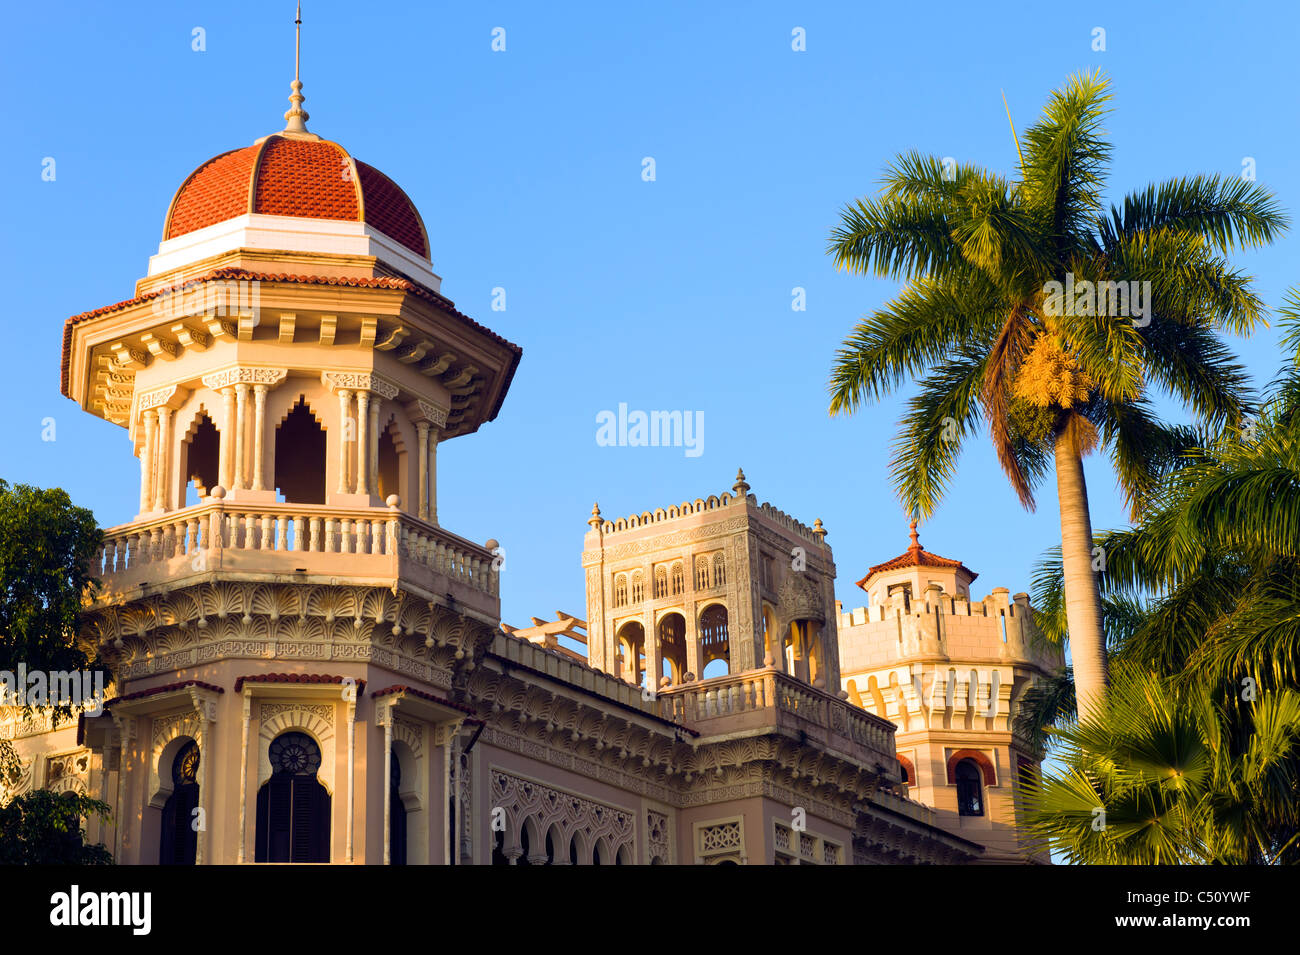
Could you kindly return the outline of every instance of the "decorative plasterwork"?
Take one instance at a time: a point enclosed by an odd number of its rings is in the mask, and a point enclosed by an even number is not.
[[[56,792],[74,792],[84,795],[88,794],[91,757],[91,751],[85,747],[71,752],[47,756],[44,788]]]
[[[202,377],[203,384],[214,391],[237,384],[254,384],[277,385],[287,377],[287,368],[238,366],[234,366],[213,372]]]
[[[824,622],[826,618],[823,597],[815,580],[798,572],[792,572],[787,575],[780,588],[778,611],[784,622],[802,619],[807,619]]]
[[[333,795],[335,770],[335,729],[334,704],[293,702],[289,703],[261,703],[258,708],[259,728],[258,751],[258,787],[271,778],[272,771],[268,750],[272,742],[283,733],[296,731],[308,733],[321,748],[321,763],[317,776],[328,791]]]
[[[383,399],[391,400],[400,392],[398,386],[375,374],[359,372],[325,371],[321,374],[322,382],[334,392],[342,389],[367,391],[379,394]]]
[[[595,846],[603,841],[609,854],[607,865],[625,848],[629,858],[634,858],[635,835],[634,816],[631,811],[569,793],[493,768],[491,772],[491,809],[505,809],[505,846],[507,850],[521,845],[520,833],[527,824],[530,830],[530,850],[544,860],[546,835],[555,827],[558,836],[552,843],[556,858],[565,858],[572,838],[578,837],[584,864],[590,858]]]
[[[646,816],[647,845],[648,853],[646,861],[650,863],[671,864],[671,859],[669,821],[666,813],[648,809]]]
[[[455,669],[478,658],[494,636],[489,626],[406,593],[378,587],[224,581],[183,587],[165,593],[89,610],[84,636],[95,641],[121,681],[200,666],[223,658],[371,662],[442,690],[451,689]]]
[[[429,402],[422,400],[418,400],[414,403],[418,406],[420,416],[424,419],[437,427],[441,428],[445,426],[447,421],[447,411]]]

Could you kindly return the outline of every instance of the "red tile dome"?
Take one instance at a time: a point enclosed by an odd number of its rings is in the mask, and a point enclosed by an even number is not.
[[[247,213],[353,221],[361,221],[428,260],[427,234],[417,209],[401,188],[377,169],[355,159],[339,144],[318,138],[276,134],[252,146],[223,153],[200,165],[181,185],[171,203],[163,231],[165,241]]]

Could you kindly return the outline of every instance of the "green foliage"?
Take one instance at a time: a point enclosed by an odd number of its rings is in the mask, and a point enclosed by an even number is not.
[[[1095,540],[1107,560],[1101,579],[1107,636],[1116,670],[1108,708],[1088,726],[1076,724],[1065,681],[1049,681],[1027,692],[1016,729],[1031,740],[1055,739],[1064,768],[1027,792],[1030,822],[1036,837],[1072,861],[1090,863],[1222,862],[1300,864],[1300,548],[1300,299],[1293,291],[1283,312],[1284,340],[1297,350],[1255,418],[1167,445],[1141,521],[1132,529],[1100,533]],[[1033,601],[1040,629],[1052,640],[1064,635],[1063,584],[1059,555],[1053,551],[1036,569]],[[1093,828],[1097,808],[1106,811],[1106,829]]]
[[[90,510],[74,506],[65,491],[8,484],[0,479],[0,669],[16,673],[20,662],[30,670],[59,671],[98,669],[95,649],[76,639],[84,596],[98,585],[91,573],[91,561],[102,545],[102,535]],[[0,740],[0,779],[14,780],[21,770],[15,750],[8,741]],[[67,705],[54,707],[54,719],[71,715]]]
[[[86,833],[82,826],[83,819],[95,815],[107,822],[110,817],[110,808],[107,803],[72,792],[57,793],[46,790],[37,790],[16,797],[0,809],[0,865],[112,865],[112,854],[101,844],[85,845]]]
[[[1239,422],[1250,410],[1250,389],[1219,332],[1247,332],[1264,317],[1262,302],[1224,257],[1233,250],[1268,245],[1289,223],[1266,188],[1239,179],[1200,175],[1147,186],[1106,211],[1104,199],[1111,149],[1101,127],[1111,95],[1107,77],[1099,73],[1073,76],[1053,95],[1017,145],[1023,162],[1018,182],[986,170],[908,151],[886,168],[878,198],[863,198],[844,208],[828,248],[838,269],[899,279],[906,284],[898,298],[860,320],[837,353],[829,381],[831,414],[850,413],[888,394],[909,378],[920,382],[894,446],[892,474],[903,509],[924,519],[934,511],[955,473],[962,442],[985,423],[1010,481],[1027,507],[1051,460],[1051,437],[1069,425],[1070,415],[1030,410],[1006,399],[1008,385],[1035,335],[1053,333],[1097,387],[1092,401],[1079,412],[1095,426],[1134,511],[1160,479],[1172,448],[1186,445],[1188,429],[1163,427],[1151,417],[1144,392],[1155,386],[1181,401],[1199,420],[1216,429]],[[1043,308],[1046,282],[1064,282],[1068,272],[1077,280],[1151,283],[1151,314],[1146,325],[1099,314],[1056,321]]]
[[[1300,693],[1288,689],[1266,692],[1250,703],[1223,696],[1207,683],[1178,684],[1162,676],[1123,666],[1116,670],[1105,708],[1098,718],[1064,726],[1056,734],[1065,771],[1021,783],[1027,830],[1038,845],[1055,849],[1069,862],[1091,864],[1203,864],[1292,863],[1300,861],[1295,834],[1300,823],[1300,802],[1296,771],[1300,754]]]

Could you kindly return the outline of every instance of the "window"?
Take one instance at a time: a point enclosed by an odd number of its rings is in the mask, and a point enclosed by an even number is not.
[[[770,591],[775,590],[774,577],[774,560],[772,556],[767,554],[761,554],[760,558],[761,564],[761,584],[763,589]]]
[[[321,752],[315,741],[304,732],[287,732],[276,738],[271,744],[268,752],[273,774],[258,793],[255,862],[329,862],[331,797],[315,776],[321,764]]]
[[[655,571],[655,597],[659,598],[668,596],[667,572],[664,566],[658,566]]]
[[[644,601],[644,592],[643,577],[641,571],[637,571],[632,574],[632,581],[631,585],[632,593],[632,603],[640,603]]]
[[[725,563],[725,558],[720,552],[713,557],[713,587],[718,588],[722,587],[726,584]]]
[[[399,758],[395,748],[390,752],[390,820],[389,831],[390,849],[389,856],[391,865],[407,865],[407,829],[406,808],[400,794],[401,782],[401,768]]]
[[[275,435],[275,486],[286,502],[323,505],[326,501],[326,435],[303,396],[299,400],[277,428]]]
[[[955,769],[955,775],[957,790],[958,808],[960,816],[983,816],[982,782],[980,769],[973,759],[960,760]]]
[[[614,606],[619,607],[627,606],[628,598],[627,577],[624,573],[616,576],[614,590]]]
[[[173,789],[163,808],[160,838],[160,865],[194,865],[197,857],[197,829],[193,824],[199,803],[198,769],[200,758],[199,747],[191,740],[174,757],[171,770]]]
[[[679,595],[683,593],[684,589],[684,583],[683,566],[681,562],[676,562],[672,565],[671,586],[671,591],[673,595]]]
[[[706,590],[710,588],[710,575],[708,558],[703,556],[696,559],[696,589],[701,590]]]

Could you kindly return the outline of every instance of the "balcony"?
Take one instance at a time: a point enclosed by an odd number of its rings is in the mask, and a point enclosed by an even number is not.
[[[487,549],[392,507],[355,508],[284,503],[239,504],[211,496],[197,505],[105,530],[103,548],[91,571],[104,585],[95,602],[100,604],[135,595],[144,588],[162,585],[184,586],[213,576],[391,587],[400,582],[404,587],[427,598],[448,596],[494,621],[499,617],[499,575],[493,567],[494,554]]]
[[[769,668],[689,683],[659,691],[663,715],[696,730],[704,737],[777,729],[797,737],[801,733],[826,751],[850,755],[873,769],[877,763],[892,768],[896,763],[893,723],[875,716],[773,668]]]

